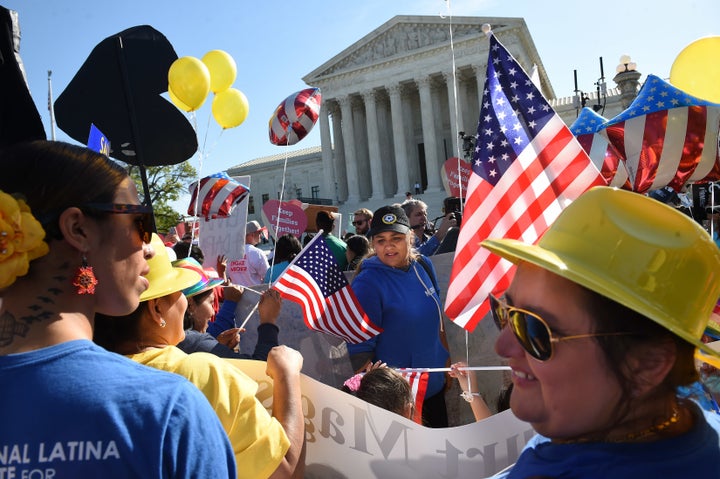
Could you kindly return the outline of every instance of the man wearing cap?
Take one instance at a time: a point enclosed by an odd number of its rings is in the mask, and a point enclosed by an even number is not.
[[[318,228],[323,230],[323,237],[336,260],[341,270],[345,270],[347,267],[347,261],[346,254],[347,246],[344,241],[331,234],[334,227],[334,217],[332,213],[322,210],[316,214],[316,224]]]
[[[253,220],[246,224],[246,230],[244,251],[244,255],[242,259],[232,261],[228,267],[227,274],[232,283],[244,286],[251,286],[262,284],[267,270],[269,269],[269,263],[267,257],[263,251],[255,246],[260,243],[263,229],[257,221]]]

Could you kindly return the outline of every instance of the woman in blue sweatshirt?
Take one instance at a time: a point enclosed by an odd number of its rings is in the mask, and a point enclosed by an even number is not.
[[[400,205],[383,206],[374,213],[369,233],[374,251],[373,255],[362,262],[352,283],[355,294],[370,319],[385,330],[380,335],[360,344],[347,344],[354,369],[361,369],[369,361],[381,360],[391,367],[422,368],[446,367],[449,354],[440,337],[442,322],[442,311],[434,268],[428,258],[418,254],[412,248],[413,238],[406,215]],[[430,427],[444,427],[448,425],[444,396],[445,374],[441,372],[430,374],[423,406],[423,423]]]

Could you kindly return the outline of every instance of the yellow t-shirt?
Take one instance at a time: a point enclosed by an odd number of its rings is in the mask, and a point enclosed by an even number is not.
[[[257,383],[237,368],[221,358],[209,353],[198,352],[189,355],[174,346],[170,346],[160,349],[155,349],[127,356],[137,362],[158,369],[175,373],[185,377],[199,388],[206,397],[218,416],[232,444],[237,464],[238,478],[247,478],[252,479],[269,477],[279,464],[289,449],[290,443],[281,424],[269,414],[255,396],[258,387]],[[206,451],[209,455],[215,451]]]

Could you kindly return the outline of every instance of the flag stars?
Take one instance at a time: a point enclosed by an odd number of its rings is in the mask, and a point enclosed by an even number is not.
[[[486,144],[486,148],[488,151],[492,151],[494,147],[495,146],[493,142],[491,142]]]

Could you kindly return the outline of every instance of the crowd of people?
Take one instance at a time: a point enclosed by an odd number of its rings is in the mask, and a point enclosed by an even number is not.
[[[88,443],[101,450],[97,460],[54,462],[56,477],[303,477],[305,465],[305,429],[300,383],[303,355],[279,342],[280,295],[271,287],[261,293],[247,290],[259,284],[271,285],[303,250],[299,237],[279,236],[271,259],[257,246],[265,230],[256,220],[247,224],[243,259],[219,257],[210,269],[193,236],[161,239],[153,230],[152,208],[140,202],[135,184],[124,169],[100,153],[60,142],[34,141],[0,150],[0,381],[4,385],[0,403],[0,440],[25,445]],[[510,287],[501,295],[489,297],[491,316],[499,331],[494,349],[509,367],[508,408],[536,431],[513,467],[496,477],[717,477],[720,473],[720,411],[692,394],[700,379],[695,350],[719,357],[702,339],[720,293],[720,249],[696,221],[646,196],[610,188],[594,188],[569,205],[535,245],[491,237],[481,246],[518,265]],[[484,420],[494,412],[479,392],[479,380],[463,358],[453,358],[446,338],[441,291],[432,257],[457,229],[459,217],[447,210],[438,228],[428,229],[427,205],[409,194],[405,202],[353,213],[354,234],[338,238],[334,214],[322,210],[314,219],[340,270],[352,271],[351,288],[366,314],[383,332],[364,342],[346,345],[354,375],[344,389],[367,402],[412,420],[416,405],[409,384],[396,368],[432,369],[419,413],[421,424],[434,428],[448,427],[446,391],[456,379],[476,421]],[[235,311],[246,294],[257,295],[260,322],[254,351],[241,351]],[[263,360],[272,383],[272,413],[254,396],[259,385],[227,359]],[[17,413],[20,403],[33,417]]]

